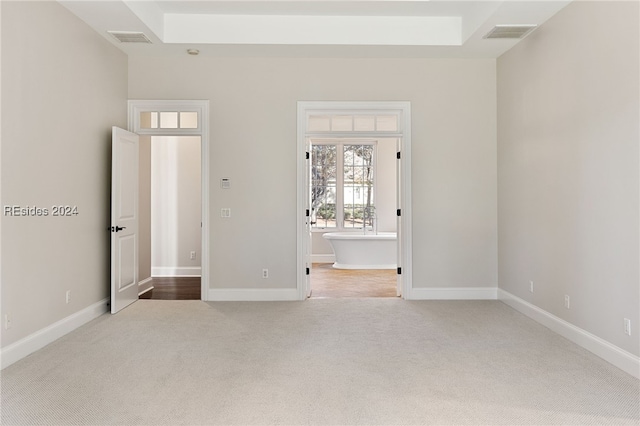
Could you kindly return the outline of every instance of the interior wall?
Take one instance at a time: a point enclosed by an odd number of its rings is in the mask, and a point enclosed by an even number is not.
[[[151,271],[153,276],[200,276],[201,270],[201,141],[199,136],[153,136],[151,141]],[[195,253],[194,259],[189,258],[191,251]]]
[[[498,102],[499,280],[500,288],[635,355],[640,355],[639,222],[639,100],[640,88],[638,2],[573,2],[498,60]],[[624,317],[632,320],[632,336],[624,334]],[[564,306],[565,295],[570,296],[570,309]],[[530,281],[534,281],[534,293],[529,292]]]
[[[206,99],[210,101],[210,216],[211,231],[210,288],[296,288],[296,114],[298,100],[365,101],[410,101],[412,109],[413,255],[414,287],[497,287],[496,89],[495,59],[342,59],[193,57],[186,54],[173,57],[138,57],[129,59],[129,97],[133,99]],[[220,177],[230,177],[233,181],[231,190],[220,190]],[[231,218],[220,218],[220,208],[231,208]],[[269,279],[262,279],[262,268],[269,268]]]
[[[2,2],[1,48],[2,62],[2,206],[36,207],[49,210],[46,216],[20,216],[2,215],[2,315],[11,315],[11,328],[2,330],[1,343],[4,347],[109,297],[110,257],[110,208],[111,126],[127,127],[127,57],[57,2]],[[76,206],[78,214],[66,217],[53,216],[52,207],[57,205]],[[66,303],[66,290],[71,290],[71,301]]]
[[[138,213],[139,217],[138,230],[138,235],[139,239],[138,244],[138,273],[139,281],[143,281],[151,278],[151,175],[151,136],[143,135],[139,135],[139,196]]]

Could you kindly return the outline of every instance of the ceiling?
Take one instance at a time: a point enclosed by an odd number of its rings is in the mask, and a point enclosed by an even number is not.
[[[250,1],[240,0],[223,1],[117,0],[97,1],[57,0],[112,43],[130,56],[153,56],[186,55],[187,49],[198,49],[203,56],[355,57],[462,58],[496,58],[516,44],[519,39],[486,39],[482,38],[496,25],[540,25],[568,4],[570,0],[499,1],[417,0],[356,0],[349,1],[327,0]],[[120,43],[108,31],[143,32],[153,43]]]

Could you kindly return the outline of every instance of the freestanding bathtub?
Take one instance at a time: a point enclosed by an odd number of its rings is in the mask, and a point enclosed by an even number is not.
[[[331,244],[335,254],[335,262],[332,267],[339,269],[396,269],[397,265],[397,236],[395,232],[381,232],[373,234],[365,234],[361,232],[338,232],[323,234],[323,238],[327,239]]]

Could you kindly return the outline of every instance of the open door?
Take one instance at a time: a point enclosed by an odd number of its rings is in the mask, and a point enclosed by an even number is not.
[[[311,142],[308,138],[306,141],[306,172],[305,186],[306,190],[306,237],[307,241],[305,255],[305,266],[306,270],[305,281],[305,295],[308,299],[312,293],[311,284],[311,279],[312,259],[311,261],[312,241],[311,222],[313,217],[315,217],[314,213],[312,210],[312,193],[311,189],[312,183],[312,177],[311,172],[312,164],[312,147]]]
[[[112,173],[111,206],[111,314],[115,313],[132,303],[138,300],[138,189],[139,147],[138,135],[113,126],[112,133]]]
[[[401,139],[398,139],[396,143],[397,160],[396,163],[396,183],[397,211],[398,211],[397,218],[396,234],[397,236],[397,273],[396,296],[401,297],[402,295],[402,243],[401,238],[402,232],[402,225],[401,196],[402,193],[401,188],[401,180],[402,172],[401,168],[402,164],[401,162],[402,158],[401,149]]]

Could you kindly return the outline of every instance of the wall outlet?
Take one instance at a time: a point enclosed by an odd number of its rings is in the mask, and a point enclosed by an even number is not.
[[[262,278],[264,279],[268,278],[269,273],[268,270],[269,269],[263,269],[262,272]]]
[[[630,319],[624,318],[624,331],[627,335],[631,336],[631,323]]]
[[[565,308],[570,309],[570,297],[569,295],[565,295],[564,298],[564,302]]]
[[[12,322],[11,317],[9,314],[5,314],[4,322],[4,326],[5,330],[7,330],[11,328]]]
[[[196,259],[196,251],[191,251],[190,254],[190,259],[192,260]]]
[[[71,300],[71,290],[67,290],[66,293],[66,303],[69,304]]]
[[[231,216],[231,209],[229,208],[222,208],[221,211],[221,217],[224,218],[230,218]]]
[[[529,291],[532,293],[534,293],[534,283],[533,281],[529,281]]]

